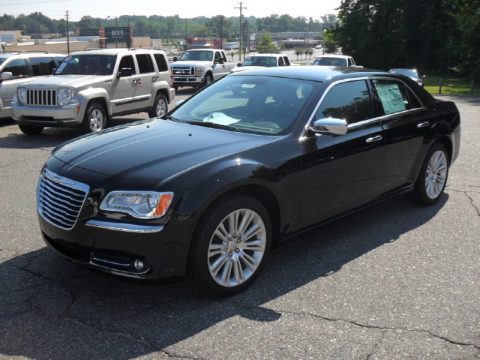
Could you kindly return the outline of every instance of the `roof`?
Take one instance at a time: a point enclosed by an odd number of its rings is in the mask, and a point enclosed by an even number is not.
[[[267,53],[257,53],[255,54],[251,54],[246,57],[282,57],[287,56],[283,54]]]
[[[80,51],[72,53],[72,55],[77,55],[86,53],[94,55],[114,55],[130,53],[134,53],[138,52],[143,53],[157,52],[162,52],[161,50],[143,49],[138,49],[118,48],[110,48],[106,49],[91,50],[85,51]]]
[[[36,56],[34,57],[45,56],[45,57],[60,56],[65,57],[66,55],[65,54],[55,53],[51,53],[39,51],[40,52],[14,52],[0,53],[0,57],[5,58],[13,57],[14,56],[25,57],[29,57]]]
[[[244,76],[248,75],[257,76],[272,76],[295,79],[308,80],[322,82],[326,82],[344,78],[369,76],[376,75],[386,75],[391,76],[392,74],[384,71],[372,70],[361,68],[330,67],[310,66],[285,66],[283,67],[275,67],[250,70],[246,70],[228,75],[231,76]]]
[[[348,55],[331,54],[325,54],[323,55],[317,56],[316,58],[328,57],[329,58],[339,58],[344,59],[352,57]]]

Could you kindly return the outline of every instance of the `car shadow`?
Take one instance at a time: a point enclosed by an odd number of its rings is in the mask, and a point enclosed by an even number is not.
[[[265,308],[266,304],[319,280],[339,272],[345,265],[395,241],[402,235],[429,222],[447,202],[449,196],[445,193],[436,205],[429,207],[418,207],[404,197],[389,200],[281,243],[272,255],[262,273],[251,287],[239,294],[228,298],[213,298],[205,295],[194,287],[190,280],[141,282],[115,277],[84,269],[64,260],[46,248],[16,256],[0,264],[0,274],[5,278],[0,305],[3,325],[0,329],[0,354],[7,356],[24,356],[37,359],[89,358],[96,359],[108,358],[123,359],[144,356],[184,341],[233,317],[241,317],[260,322],[276,322],[282,317],[281,313]],[[341,283],[337,286],[348,288],[348,284]]]

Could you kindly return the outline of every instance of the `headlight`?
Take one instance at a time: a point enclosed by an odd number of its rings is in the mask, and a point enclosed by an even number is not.
[[[25,104],[27,101],[27,90],[24,88],[19,88],[17,91],[17,98],[20,102],[21,103]]]
[[[73,90],[69,88],[60,88],[57,92],[57,104],[61,106],[66,105],[72,100],[73,96]]]
[[[169,192],[134,191],[113,191],[108,194],[101,203],[100,208],[101,210],[125,213],[140,219],[152,219],[159,218],[165,215],[171,205],[173,198],[173,193]]]
[[[195,76],[198,77],[202,76],[203,70],[201,67],[195,67]]]

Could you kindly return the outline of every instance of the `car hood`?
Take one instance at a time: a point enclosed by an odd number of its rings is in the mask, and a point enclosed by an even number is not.
[[[69,142],[55,149],[48,165],[49,169],[60,175],[101,187],[105,183],[114,186],[121,185],[125,187],[134,185],[146,188],[155,188],[167,179],[171,179],[201,165],[250,149],[275,141],[273,137],[248,134],[210,128],[158,119],[126,125],[110,129],[101,133],[88,135]]]
[[[87,86],[93,84],[106,81],[111,80],[111,76],[84,75],[56,75],[52,76],[49,76],[38,78],[28,84],[30,86],[50,88],[67,87],[79,88]]]
[[[212,62],[208,61],[178,61],[170,65],[172,68],[179,67],[185,67],[204,66],[210,66]]]
[[[234,72],[238,72],[248,70],[258,70],[266,68],[263,66],[242,66],[240,67],[236,67],[231,70],[232,74]]]

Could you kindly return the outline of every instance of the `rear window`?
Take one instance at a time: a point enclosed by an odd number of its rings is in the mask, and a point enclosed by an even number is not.
[[[347,66],[347,62],[346,59],[341,58],[325,57],[319,57],[321,58],[317,58],[314,62],[314,65],[331,66],[341,66],[339,67]]]
[[[421,107],[421,105],[413,94],[400,82],[393,80],[373,80],[374,87],[381,105],[381,115],[387,115]]]
[[[156,61],[159,72],[169,71],[168,70],[168,65],[164,55],[155,53],[157,54],[154,54],[155,60]]]
[[[149,73],[154,72],[154,69],[151,57],[149,54],[137,54],[136,57],[138,64],[140,73],[142,74],[145,73]]]
[[[56,66],[55,62],[53,58],[43,57],[34,57],[30,58],[30,64],[31,64],[34,76],[36,76],[51,75],[53,70]]]

